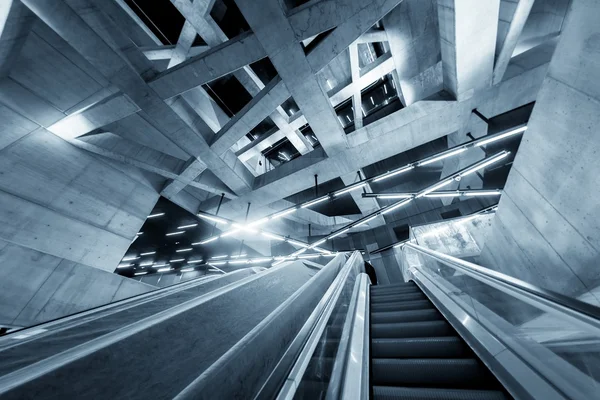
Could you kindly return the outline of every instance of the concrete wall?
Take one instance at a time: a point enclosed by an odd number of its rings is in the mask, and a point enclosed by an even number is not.
[[[523,140],[507,182],[494,223],[493,231],[482,253],[484,264],[534,284],[576,297],[586,293],[600,284],[600,271],[598,267],[600,242],[600,223],[598,217],[600,211],[597,190],[600,185],[600,140],[598,134],[600,123],[600,27],[596,21],[600,11],[600,3],[593,0],[572,0],[561,35]],[[585,297],[592,303],[600,304],[598,297]]]
[[[109,84],[96,70],[55,34],[46,31],[37,23],[14,58],[14,66],[8,75],[0,81],[0,249],[0,324],[27,325],[60,316],[148,290],[150,286],[115,276],[111,273],[115,268],[158,199],[156,184],[134,168],[104,160],[77,148],[46,129],[78,107],[106,95]]]

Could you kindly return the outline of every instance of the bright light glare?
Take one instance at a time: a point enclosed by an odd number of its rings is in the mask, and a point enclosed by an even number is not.
[[[367,183],[363,183],[363,184],[342,190],[342,191],[335,193],[334,192],[334,196],[339,196],[361,188],[365,186],[366,184]]]
[[[211,221],[217,223],[227,225],[228,223],[229,222],[225,220],[220,218],[203,214],[196,214],[200,217]]]
[[[138,272],[134,273],[134,275],[144,275],[148,273],[149,272]]]
[[[166,272],[171,270],[171,268],[169,267],[165,268],[161,268],[160,270],[159,268],[157,272]]]
[[[199,224],[190,224],[188,225],[180,226],[176,229],[184,229],[194,227],[195,227]]]
[[[404,206],[412,201],[412,199],[408,199],[406,200],[401,202],[397,204],[392,206],[381,213],[383,215],[391,212],[395,210]]]
[[[218,236],[216,237],[210,238],[200,242],[192,243],[192,245],[203,245],[217,240],[219,238]]]
[[[265,232],[261,232],[262,235],[271,239],[278,240],[278,241],[282,241],[287,240],[283,237],[278,236]]]
[[[448,179],[444,181],[432,186],[431,187],[426,189],[420,193],[416,195],[416,198],[422,197],[440,188],[448,185],[454,181],[454,179]]]
[[[465,192],[465,195],[468,196],[497,196],[501,195],[501,192],[499,191],[481,191],[477,192]]]
[[[230,236],[235,234],[239,232],[240,231],[239,227],[238,229],[233,229],[228,231],[220,235],[221,238]]]
[[[380,177],[375,179],[374,182],[378,182],[392,177],[401,174],[410,170],[414,169],[414,165],[409,165],[411,166],[404,167],[396,171],[391,172],[384,175]]]
[[[306,208],[311,206],[325,201],[329,199],[329,197],[327,196],[316,200],[314,200],[305,204],[300,207],[302,208]]]
[[[489,138],[477,143],[475,146],[480,147],[493,142],[504,139],[504,138],[523,132],[527,130],[527,126],[523,126],[523,127],[518,128],[508,132],[498,135],[499,136]]]
[[[346,228],[336,233],[331,236],[328,237],[328,239],[332,239],[341,235],[345,233],[350,230],[350,228]]]
[[[424,161],[420,161],[417,166],[422,166],[430,164],[438,161],[455,155],[463,152],[467,150],[466,148],[460,148],[455,150]]]
[[[163,216],[166,214],[164,213],[158,213],[149,215],[148,216],[147,218],[154,218],[158,217]]]
[[[447,197],[457,197],[461,196],[461,192],[443,193],[438,193],[432,192],[434,193],[429,193],[424,196],[427,197],[434,198]]]
[[[278,213],[272,216],[271,219],[274,219],[279,218],[292,213],[296,211],[296,208],[292,208]]]
[[[218,256],[214,256],[210,258],[211,260],[216,259],[221,259],[229,257],[226,255],[220,255]]]

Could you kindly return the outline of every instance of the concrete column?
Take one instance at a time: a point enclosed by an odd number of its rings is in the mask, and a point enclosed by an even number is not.
[[[491,86],[494,63],[494,53],[497,32],[499,11],[499,0],[480,1],[476,0],[438,0],[438,13],[443,70],[444,88],[459,100],[471,97],[475,91]]]
[[[350,65],[352,77],[353,89],[353,100],[352,100],[354,112],[354,119],[355,129],[360,129],[363,125],[363,119],[361,97],[361,88],[358,84],[360,77],[359,57],[358,52],[358,45],[355,41],[349,48],[350,60]]]
[[[600,210],[596,192],[600,184],[600,166],[597,159],[600,149],[597,131],[600,121],[600,28],[597,17],[600,13],[600,3],[592,0],[573,0],[563,26],[563,30],[511,171],[495,218],[492,236],[487,240],[483,254],[488,266],[545,288],[557,291],[568,296],[577,297],[590,291],[600,285],[598,266],[600,243],[600,227],[597,216]],[[585,296],[585,300],[600,306],[600,299],[594,295]]]

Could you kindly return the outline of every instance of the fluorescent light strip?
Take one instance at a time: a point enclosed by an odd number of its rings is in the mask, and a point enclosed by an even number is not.
[[[467,150],[467,148],[459,148],[457,149],[449,152],[435,157],[434,158],[426,159],[417,163],[418,166],[422,166],[430,164],[441,160],[455,155],[463,152]]]
[[[168,261],[171,262],[178,262],[185,261],[185,259],[183,258],[179,259],[175,259]]]
[[[231,260],[233,261],[229,261],[229,264],[237,265],[242,264],[246,264],[250,261],[246,260]]]
[[[140,256],[143,256],[152,255],[156,253],[156,251],[151,251],[153,252],[149,252],[141,253]]]
[[[226,225],[230,223],[229,222],[223,219],[216,217],[203,214],[196,214],[200,217],[211,221],[217,223]]]
[[[303,243],[290,239],[287,240],[288,243],[296,245],[302,247],[306,248],[311,247],[307,244]]]
[[[458,191],[459,192],[447,193],[438,193],[434,192],[426,194],[424,197],[436,198],[447,197],[458,197],[462,196],[462,192]]]
[[[374,179],[374,182],[378,182],[392,177],[414,169],[414,165],[410,165],[399,169],[399,170],[388,173],[378,178]]]
[[[159,217],[165,215],[165,213],[158,213],[149,215],[148,216],[147,218],[154,218]]]
[[[308,255],[304,255],[297,257],[300,259],[312,259],[317,258],[322,256],[319,254],[310,254]]]
[[[403,199],[412,198],[414,194],[410,194],[406,193],[408,194],[381,194],[376,196],[376,198],[383,199]]]
[[[217,262],[209,262],[210,265],[223,265],[227,264],[227,261],[221,261]]]
[[[434,185],[422,191],[418,194],[417,193],[416,198],[418,198],[423,197],[429,193],[433,192],[438,189],[440,188],[448,185],[454,181],[454,178],[449,178],[444,181]]]
[[[270,261],[274,259],[271,257],[269,258],[260,258],[251,260],[251,263],[260,263]]]
[[[250,223],[245,226],[249,227],[253,227],[261,225],[265,223],[269,220],[269,217],[265,217]]]
[[[139,257],[127,257],[125,258],[124,258],[120,261],[130,261],[135,260],[141,258]]]
[[[185,249],[179,249],[175,251],[178,253],[191,251],[194,249],[192,248],[183,248]]]
[[[511,131],[501,134],[497,136],[482,140],[482,141],[475,144],[476,147],[480,147],[496,141],[501,140],[507,137],[523,132],[527,130],[527,126],[522,126],[524,127],[517,128]]]
[[[278,213],[273,215],[271,218],[272,219],[274,219],[282,217],[286,215],[288,215],[296,211],[298,209],[296,208],[292,208]]]
[[[153,262],[145,262],[147,263],[142,263],[138,265],[142,267],[149,266],[153,265]]]
[[[302,248],[304,249],[301,249],[291,254],[292,257],[295,257],[307,251],[307,248]]]
[[[171,268],[169,267],[165,268],[161,268],[160,270],[159,268],[157,272],[166,272],[171,270]]]
[[[375,215],[371,217],[358,223],[357,224],[352,226],[353,228],[356,227],[360,226],[369,222],[377,218],[378,216],[379,215]]]
[[[200,242],[192,243],[192,245],[202,245],[215,241],[219,239],[218,235],[217,237],[213,237]]]
[[[125,264],[123,265],[119,265],[118,264],[117,269],[126,268],[133,266],[135,264]]]
[[[330,196],[326,196],[319,199],[311,201],[302,205],[301,208],[306,208],[314,205],[328,200]]]
[[[504,153],[496,156],[479,165],[477,165],[465,171],[460,173],[460,176],[463,177],[469,175],[494,163],[504,158],[510,154],[510,152],[506,152]]]
[[[346,228],[328,237],[328,239],[332,239],[345,233],[349,231],[350,229],[351,228]]]
[[[282,241],[283,241],[287,240],[283,237],[278,236],[265,232],[261,232],[262,235],[271,239]]]
[[[136,237],[137,236],[143,235],[143,232],[140,232],[136,233]]]
[[[464,195],[467,196],[497,196],[501,195],[501,192],[499,191],[481,191],[477,192],[465,192]]]
[[[314,247],[314,250],[316,250],[321,253],[327,254],[331,253],[331,251],[324,249],[323,249],[319,247]]]
[[[210,257],[210,260],[219,259],[227,258],[229,256],[225,255],[220,255],[218,256]]]
[[[198,224],[190,224],[188,225],[180,226],[176,229],[184,229],[198,226]]]
[[[384,215],[393,211],[404,206],[412,201],[414,199],[408,199],[404,201],[403,201],[384,210],[381,214]]]
[[[339,196],[361,188],[365,186],[368,183],[362,183],[362,184],[349,188],[342,190],[338,192],[334,193],[334,196]]]
[[[153,265],[153,268],[163,267],[169,265],[167,264],[157,264]]]
[[[175,232],[167,233],[166,236],[172,236],[182,234],[186,232],[184,231],[177,231],[179,232]]]
[[[311,248],[314,248],[326,242],[327,240],[327,238],[323,238],[325,239],[322,239],[310,245]]]
[[[189,264],[200,263],[204,261],[201,259],[197,260],[188,260],[187,263]]]
[[[144,275],[148,273],[149,272],[138,272],[134,273],[134,275]]]

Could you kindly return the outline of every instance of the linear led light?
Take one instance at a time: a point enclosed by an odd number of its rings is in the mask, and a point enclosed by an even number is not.
[[[199,260],[188,260],[187,263],[190,264],[200,263],[204,260],[200,259],[197,259]]]
[[[211,262],[208,264],[213,265],[223,265],[227,264],[227,261],[220,261],[218,262]]]
[[[498,155],[482,163],[483,164],[476,165],[470,168],[465,171],[460,173],[460,176],[463,177],[476,172],[477,171],[486,167],[506,157],[511,153],[509,152],[505,152],[503,153]]]
[[[447,197],[458,197],[462,196],[462,192],[458,191],[457,192],[445,193],[436,193],[434,192],[426,194],[424,197],[436,198]]]
[[[185,231],[179,231],[175,232],[167,233],[166,236],[170,236],[179,235],[185,233]]]
[[[200,217],[213,222],[226,225],[230,223],[229,222],[221,218],[216,217],[203,214],[196,214]]]
[[[233,255],[229,258],[232,258],[233,259],[247,256],[247,254],[245,253],[237,255]]]
[[[404,194],[379,194],[375,196],[376,198],[381,199],[403,199],[412,198],[414,194],[408,193]]]
[[[136,233],[136,237],[137,236],[143,235],[143,232],[140,232]]]
[[[246,264],[250,261],[246,260],[231,260],[233,261],[229,261],[229,264],[237,265],[240,264]]]
[[[288,239],[287,242],[291,244],[306,248],[310,247],[309,245],[304,243],[300,242],[290,239]]]
[[[475,144],[476,147],[480,147],[496,141],[501,140],[509,136],[510,136],[523,132],[527,130],[527,126],[523,126],[515,129],[511,131],[504,133],[494,137],[489,138]]]
[[[171,262],[178,262],[185,261],[185,259],[183,258],[179,258],[181,259],[175,259],[168,261]]]
[[[144,275],[148,273],[149,272],[138,272],[134,273],[134,275]]]
[[[310,254],[308,255],[303,255],[298,257],[298,258],[303,259],[312,259],[317,258],[322,256],[319,254]]]
[[[375,179],[374,182],[378,182],[392,177],[401,174],[410,170],[414,169],[414,165],[410,165],[399,169],[400,170],[390,172],[380,177]]]
[[[430,164],[438,161],[455,155],[463,152],[467,150],[467,148],[461,148],[454,150],[444,154],[428,159],[421,161],[417,163],[417,166],[422,166]]]
[[[185,248],[183,249],[179,249],[175,251],[178,253],[179,253],[191,251],[194,249],[192,248]]]
[[[265,217],[250,223],[245,226],[248,227],[255,227],[261,225],[265,223],[269,220],[269,217]]]
[[[237,229],[233,229],[226,232],[220,235],[221,238],[227,237],[235,234],[239,232],[240,230],[238,227]]]
[[[283,237],[277,236],[266,232],[262,232],[260,233],[264,236],[275,240],[283,241],[287,240]]]
[[[165,263],[163,264],[157,264],[153,265],[153,268],[163,267],[169,265]]]
[[[429,193],[433,192],[438,189],[442,187],[446,186],[453,182],[454,180],[453,178],[449,178],[444,181],[430,187],[417,194],[416,197],[417,198],[423,197]]]
[[[326,242],[327,240],[327,238],[324,238],[310,245],[311,248],[313,248],[318,246]]]
[[[190,224],[188,225],[180,226],[176,229],[184,229],[194,227],[195,227],[199,224]]]
[[[324,254],[321,256],[326,257],[333,257],[337,255],[339,253],[335,252],[337,253],[332,253]]]
[[[145,262],[147,263],[142,263],[138,265],[142,267],[149,266],[153,265],[153,262]]]
[[[123,258],[122,261],[130,261],[139,259],[141,257],[125,257],[127,258]]]
[[[152,255],[156,253],[156,251],[151,251],[153,252],[149,252],[141,253],[140,256]]]
[[[469,196],[497,196],[501,195],[501,193],[498,189],[497,191],[487,191],[469,192],[465,192],[464,195]]]
[[[251,263],[260,263],[270,261],[274,259],[270,257],[267,258],[260,258],[251,260]]]
[[[166,272],[171,270],[171,268],[169,267],[165,268],[162,268],[157,270],[157,272]]]
[[[118,264],[117,269],[126,268],[133,266],[135,264],[121,264],[123,265],[119,265]]]
[[[365,186],[368,183],[362,183],[362,184],[349,188],[342,190],[338,192],[334,193],[334,196],[339,196],[361,188]]]
[[[290,209],[280,212],[276,214],[271,217],[272,220],[278,218],[282,217],[286,215],[288,215],[296,211],[297,209],[298,208],[293,208],[291,209]]]
[[[229,256],[225,255],[220,255],[218,256],[210,257],[210,260],[219,259],[227,258]]]
[[[304,249],[301,249],[291,254],[292,258],[293,257],[297,256],[307,251],[309,249],[305,248],[302,248]]]
[[[166,214],[164,213],[158,213],[149,215],[148,216],[147,218],[154,218],[158,217],[163,216]]]
[[[192,245],[203,245],[217,240],[220,238],[217,236],[215,237],[213,237],[200,242],[192,243]]]
[[[194,271],[194,268],[192,267],[188,268],[186,268],[179,270],[183,273],[184,272],[189,272]]]
[[[384,215],[393,211],[404,206],[412,201],[414,199],[408,199],[391,206],[391,207],[384,210],[381,214]]]
[[[316,250],[321,253],[326,254],[332,253],[331,252],[331,251],[317,247],[314,247],[314,250]]]
[[[350,228],[346,228],[328,237],[328,239],[332,239],[341,235],[345,233],[350,230]]]
[[[311,201],[302,205],[301,208],[306,208],[314,205],[328,200],[330,196],[326,196],[319,199]]]
[[[375,215],[371,217],[366,219],[366,220],[361,221],[355,225],[351,226],[353,227],[357,227],[367,223],[377,218],[378,216],[379,215]]]

